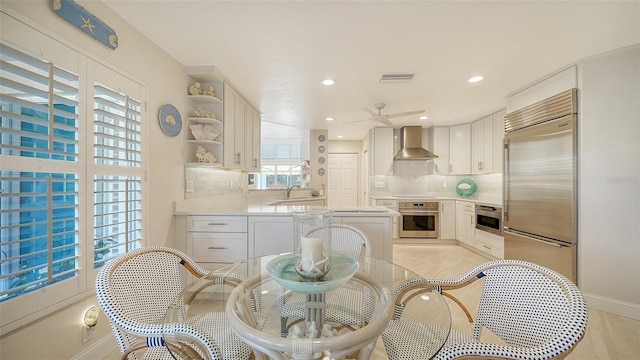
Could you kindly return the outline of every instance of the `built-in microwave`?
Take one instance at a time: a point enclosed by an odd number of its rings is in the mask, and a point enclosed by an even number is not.
[[[486,231],[498,235],[502,236],[503,234],[502,212],[502,208],[491,206],[476,204],[476,229]]]

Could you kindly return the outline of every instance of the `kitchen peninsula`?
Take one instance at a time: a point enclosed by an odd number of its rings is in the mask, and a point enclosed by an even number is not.
[[[304,210],[329,208],[324,206],[282,205],[274,205],[270,202],[261,203],[252,203],[241,197],[221,197],[201,198],[174,202],[174,214],[176,221],[176,247],[186,253],[202,266],[211,270],[248,258],[294,251],[294,228],[292,212]],[[392,230],[393,218],[400,215],[396,211],[380,206],[366,207],[332,207],[333,213],[332,222],[352,225],[362,230],[371,241],[371,256],[392,262]]]

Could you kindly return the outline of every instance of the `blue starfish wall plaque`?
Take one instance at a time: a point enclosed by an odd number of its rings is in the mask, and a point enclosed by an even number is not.
[[[95,39],[112,49],[116,49],[118,45],[118,38],[114,30],[81,6],[72,0],[51,0],[51,4],[54,11],[57,15],[78,28]]]

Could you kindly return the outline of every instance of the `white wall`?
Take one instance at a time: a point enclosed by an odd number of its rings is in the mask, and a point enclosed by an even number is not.
[[[147,245],[175,245],[172,201],[182,199],[184,189],[183,140],[181,136],[170,138],[163,133],[158,125],[157,114],[162,104],[173,103],[184,115],[187,84],[184,68],[99,1],[76,1],[114,29],[119,36],[119,47],[113,51],[85,34],[56,15],[52,10],[49,0],[29,1],[10,1],[0,0],[0,10],[9,14],[97,60],[106,64],[146,85],[148,103],[144,118],[148,123],[148,147],[150,163],[148,177],[148,204],[145,228]],[[46,316],[40,320],[10,333],[0,338],[0,359],[69,359],[111,333],[106,320],[102,314],[92,340],[83,346],[80,319],[87,306],[95,305],[95,297],[92,292],[85,299]]]
[[[579,65],[579,173],[579,230],[578,238],[580,286],[590,305],[596,308],[640,320],[640,97],[640,45],[631,48],[588,60]]]

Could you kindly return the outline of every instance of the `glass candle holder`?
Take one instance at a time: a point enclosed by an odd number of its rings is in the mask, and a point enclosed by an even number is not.
[[[294,223],[294,250],[299,256],[299,261],[295,264],[295,268],[299,275],[305,278],[315,280],[322,278],[330,270],[331,264],[331,229],[330,227],[333,210],[309,210],[292,212]]]

